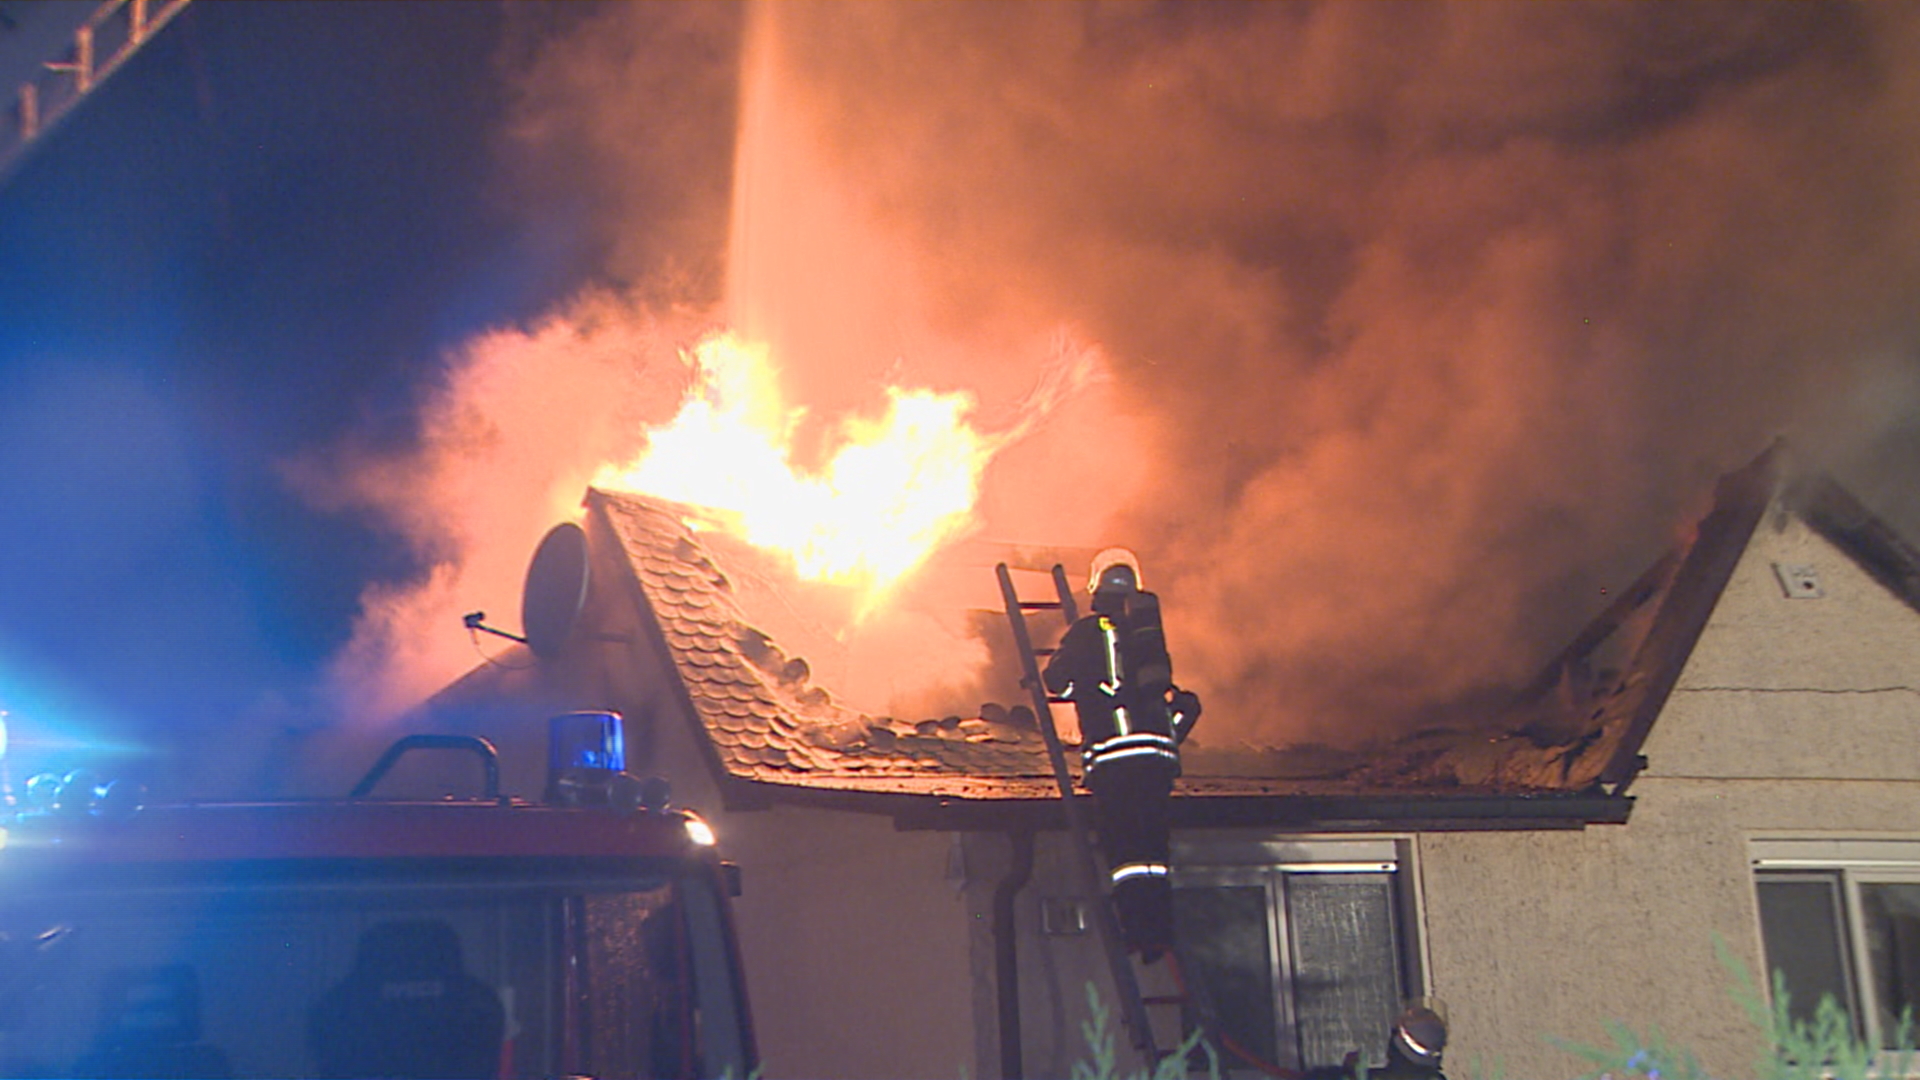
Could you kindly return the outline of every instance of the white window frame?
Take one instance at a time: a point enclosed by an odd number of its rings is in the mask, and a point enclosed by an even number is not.
[[[1861,893],[1862,885],[1884,883],[1920,884],[1920,838],[1807,838],[1753,837],[1748,842],[1756,902],[1758,885],[1762,872],[1795,872],[1838,875],[1840,885],[1841,921],[1852,992],[1858,1011],[1856,1022],[1859,1034],[1881,1054],[1883,1066],[1890,1066],[1899,1053],[1882,1047],[1887,1033],[1882,1030],[1877,985],[1872,973]],[[1769,1003],[1772,999],[1772,974],[1763,970],[1760,981]],[[1908,1075],[1916,1075],[1920,1061],[1910,1061]],[[1764,964],[1765,941],[1760,942]]]
[[[1299,1039],[1296,1003],[1290,989],[1295,973],[1291,936],[1281,909],[1286,895],[1284,882],[1270,883],[1288,874],[1390,874],[1396,956],[1400,969],[1403,999],[1428,994],[1430,965],[1424,923],[1424,904],[1412,835],[1340,836],[1333,837],[1246,838],[1207,837],[1175,839],[1173,854],[1174,887],[1259,885],[1267,889],[1268,973],[1276,992],[1276,1034],[1282,1039]]]

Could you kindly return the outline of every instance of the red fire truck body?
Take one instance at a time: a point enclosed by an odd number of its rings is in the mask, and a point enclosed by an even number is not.
[[[736,878],[715,854],[712,833],[695,814],[617,797],[591,805],[532,804],[496,796],[426,801],[345,800],[118,806],[110,795],[89,805],[70,797],[13,817],[0,842],[0,1076],[265,1076],[746,1077],[757,1061],[728,901]]]

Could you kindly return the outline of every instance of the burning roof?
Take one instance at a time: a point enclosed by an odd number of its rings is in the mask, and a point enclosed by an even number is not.
[[[1689,544],[1661,559],[1563,652],[1520,701],[1473,729],[1427,729],[1351,751],[1307,745],[1234,752],[1196,748],[1178,790],[1191,815],[1236,804],[1244,818],[1249,800],[1323,807],[1342,800],[1366,800],[1378,816],[1394,807],[1441,817],[1462,809],[1503,818],[1537,812],[1543,799],[1588,798],[1588,820],[1625,812],[1609,803],[1633,776],[1638,749],[1777,482],[1774,454],[1723,482],[1719,504]],[[986,707],[982,716],[911,719],[875,716],[851,707],[814,681],[811,666],[758,627],[717,553],[687,521],[686,508],[654,498],[595,489],[586,499],[591,517],[617,539],[666,655],[681,678],[687,704],[728,778],[785,789],[936,797],[941,803],[1046,802],[1054,793],[1043,743],[1027,709]]]
[[[1491,708],[1480,725],[1415,731],[1351,749],[1308,744],[1230,750],[1193,743],[1176,794],[1177,824],[1376,828],[1418,823],[1420,828],[1561,827],[1626,819],[1626,789],[1644,765],[1639,753],[1752,535],[1769,510],[1799,516],[1910,606],[1920,611],[1920,554],[1823,474],[1789,477],[1778,448],[1721,481],[1714,506],[1685,541],[1660,558],[1513,700]],[[1028,709],[987,705],[977,715],[930,718],[872,715],[817,682],[813,664],[762,628],[774,597],[748,568],[730,564],[727,545],[699,529],[693,508],[651,497],[591,488],[587,496],[588,532],[609,545],[619,580],[607,592],[630,598],[645,632],[637,647],[655,649],[677,676],[674,688],[729,797],[745,805],[800,801],[892,813],[903,826],[960,828],[1049,821],[1060,813],[1043,742]]]
[[[1756,529],[1768,514],[1797,516],[1908,605],[1920,611],[1920,554],[1823,474],[1790,476],[1779,448],[1721,480],[1711,513],[1568,644],[1531,684],[1469,725],[1414,730],[1351,749],[1308,744],[1230,749],[1191,742],[1173,810],[1176,826],[1341,829],[1551,828],[1624,821],[1632,801],[1624,794],[1645,764],[1640,752]],[[900,826],[949,829],[1045,827],[1062,816],[1042,740],[1027,710],[987,705],[974,715],[933,718],[876,715],[836,694],[784,632],[797,623],[780,618],[781,583],[760,580],[749,549],[701,529],[697,509],[652,497],[592,488],[587,495],[587,533],[601,556],[596,594],[622,611],[618,626],[640,625],[640,637],[613,636],[628,657],[655,654],[671,677],[663,691],[679,702],[729,804],[742,808],[789,802],[892,814]],[[581,648],[560,663],[507,669],[551,682],[602,651]],[[1071,743],[1071,716],[1058,714]]]
[[[830,691],[814,683],[806,659],[790,655],[747,617],[730,579],[675,505],[649,497],[595,490],[588,495],[589,513],[617,537],[669,656],[684,683],[689,704],[729,775],[745,780],[806,787],[978,798],[1044,798],[1051,782],[1044,746],[1028,711],[913,721],[867,715],[838,701]]]

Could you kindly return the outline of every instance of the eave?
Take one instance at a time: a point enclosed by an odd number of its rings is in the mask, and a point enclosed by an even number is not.
[[[1565,830],[1626,823],[1634,801],[1631,797],[1601,793],[1449,794],[1375,792],[1346,794],[1210,796],[1175,797],[1171,807],[1171,823],[1176,830],[1261,828],[1300,832],[1423,832]],[[967,799],[760,784],[765,803],[887,815],[902,831],[1057,831],[1066,829],[1065,809],[1059,798]]]

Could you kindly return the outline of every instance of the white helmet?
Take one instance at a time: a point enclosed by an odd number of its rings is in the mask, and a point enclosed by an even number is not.
[[[1119,568],[1123,568],[1131,573],[1130,589],[1144,589],[1144,580],[1137,557],[1129,549],[1114,547],[1100,551],[1092,560],[1088,588],[1089,593],[1097,592],[1109,574]],[[1108,584],[1120,584],[1117,577]]]

